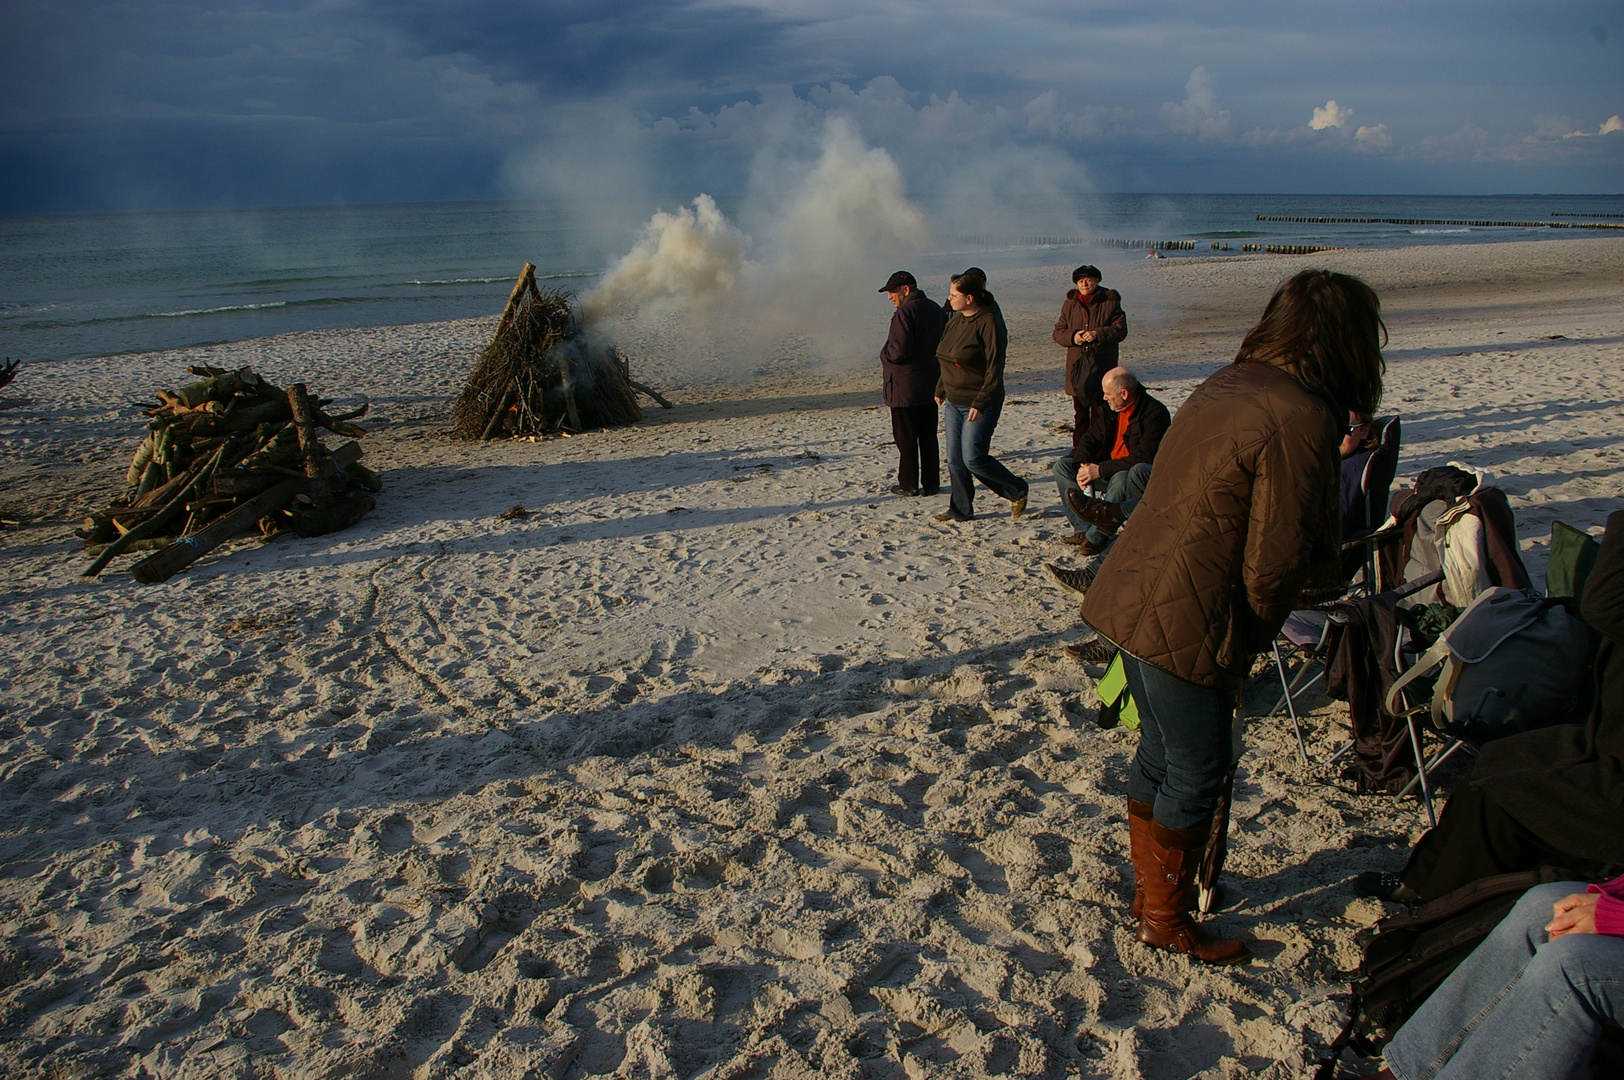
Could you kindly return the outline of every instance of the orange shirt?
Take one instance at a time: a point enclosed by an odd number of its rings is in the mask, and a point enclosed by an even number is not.
[[[1110,456],[1112,460],[1122,459],[1129,456],[1129,450],[1126,443],[1126,436],[1135,403],[1131,403],[1117,414],[1116,437]]]

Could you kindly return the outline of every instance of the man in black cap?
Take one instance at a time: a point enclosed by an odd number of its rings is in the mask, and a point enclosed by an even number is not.
[[[1067,294],[1053,334],[1054,341],[1066,349],[1065,391],[1074,401],[1074,451],[1089,427],[1092,413],[1103,401],[1101,382],[1105,373],[1118,366],[1118,345],[1127,335],[1127,324],[1117,291],[1100,287],[1102,275],[1097,267],[1085,264],[1076,268],[1072,275],[1074,286]]]
[[[910,272],[898,270],[879,291],[887,294],[894,308],[887,341],[881,353],[884,403],[890,409],[894,438],[900,455],[897,482],[890,490],[899,496],[935,495],[939,488],[939,461],[935,391],[939,375],[936,352],[946,319],[943,309],[925,295]]]

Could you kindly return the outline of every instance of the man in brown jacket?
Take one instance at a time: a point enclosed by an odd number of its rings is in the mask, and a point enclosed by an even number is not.
[[[1074,402],[1074,450],[1088,429],[1091,414],[1102,401],[1102,381],[1104,374],[1118,365],[1118,345],[1127,335],[1127,323],[1117,291],[1100,287],[1102,275],[1097,267],[1085,264],[1076,268],[1071,275],[1075,287],[1068,291],[1053,333],[1054,342],[1066,349],[1065,392]]]
[[[1236,963],[1249,955],[1243,943],[1206,936],[1192,921],[1197,866],[1216,828],[1217,807],[1233,762],[1231,734],[1236,695],[1255,655],[1268,646],[1292,608],[1322,592],[1333,596],[1340,587],[1339,443],[1347,411],[1373,412],[1381,394],[1383,328],[1375,292],[1356,278],[1324,271],[1306,271],[1284,282],[1230,364],[1207,379],[1182,406],[1163,440],[1146,492],[1116,540],[1083,603],[1083,618],[1123,653],[1125,675],[1141,719],[1141,736],[1129,781],[1128,807],[1140,941],[1216,963]]]

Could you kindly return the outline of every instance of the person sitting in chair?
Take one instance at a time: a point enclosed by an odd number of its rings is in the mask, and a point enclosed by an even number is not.
[[[1381,444],[1380,432],[1376,431],[1371,414],[1349,413],[1348,429],[1340,444],[1341,470],[1342,538],[1345,543],[1356,535],[1378,523],[1365,521],[1366,511],[1363,479],[1367,463]]]
[[[1624,1015],[1624,876],[1601,884],[1558,882],[1529,889],[1500,924],[1415,1011],[1384,1049],[1385,1067],[1374,1080],[1483,1080],[1487,1078],[1534,1077],[1560,1079],[1602,1073],[1584,1068],[1607,1026],[1619,1027]]]
[[[1119,366],[1107,371],[1102,380],[1103,401],[1108,408],[1096,411],[1092,424],[1075,440],[1072,452],[1055,463],[1052,470],[1066,515],[1077,531],[1070,539],[1085,557],[1098,554],[1109,545],[1117,529],[1143,493],[1150,476],[1152,462],[1171,421],[1167,407],[1148,393],[1131,370]],[[1080,594],[1086,590],[1086,581],[1074,580],[1085,571],[1067,570],[1044,564],[1061,587]],[[1104,504],[1114,509],[1090,516],[1090,503]],[[1084,485],[1101,498],[1089,498],[1082,493]]]

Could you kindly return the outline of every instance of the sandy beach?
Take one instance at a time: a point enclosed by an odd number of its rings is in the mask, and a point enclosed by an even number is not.
[[[875,360],[890,307],[875,297],[873,351],[834,368],[767,356],[745,376],[667,361],[660,336],[621,327],[635,373],[678,403],[629,428],[543,442],[460,443],[449,438],[450,408],[495,319],[307,333],[201,348],[32,365],[0,393],[0,518],[0,602],[6,657],[0,682],[0,1074],[63,1077],[922,1077],[1299,1078],[1340,1026],[1356,932],[1383,913],[1348,887],[1358,870],[1397,868],[1426,821],[1418,802],[1351,795],[1325,767],[1301,768],[1285,720],[1254,719],[1239,771],[1220,929],[1255,942],[1252,965],[1214,970],[1134,942],[1123,795],[1135,734],[1092,724],[1097,675],[1061,651],[1080,636],[1076,606],[1041,570],[1071,556],[1049,472],[1071,416],[1051,331],[1071,265],[993,273],[1011,328],[1010,394],[993,450],[1034,488],[1021,520],[983,489],[969,525],[933,522],[946,500],[890,497],[895,458]],[[1400,479],[1453,459],[1490,472],[1509,497],[1536,585],[1554,520],[1596,532],[1624,493],[1624,238],[1106,263],[1131,322],[1122,357],[1172,409],[1231,355],[1280,278],[1311,264],[1361,274],[1379,290],[1391,336],[1386,404],[1405,422]],[[118,491],[146,402],[197,363],[243,366],[342,400],[370,400],[365,460],[385,478],[377,510],[349,530],[316,539],[237,540],[163,586],[136,585],[123,558],[92,582],[74,526]],[[1314,698],[1308,749],[1323,762],[1345,738],[1346,706]],[[1253,680],[1249,716],[1274,704],[1267,678]]]

